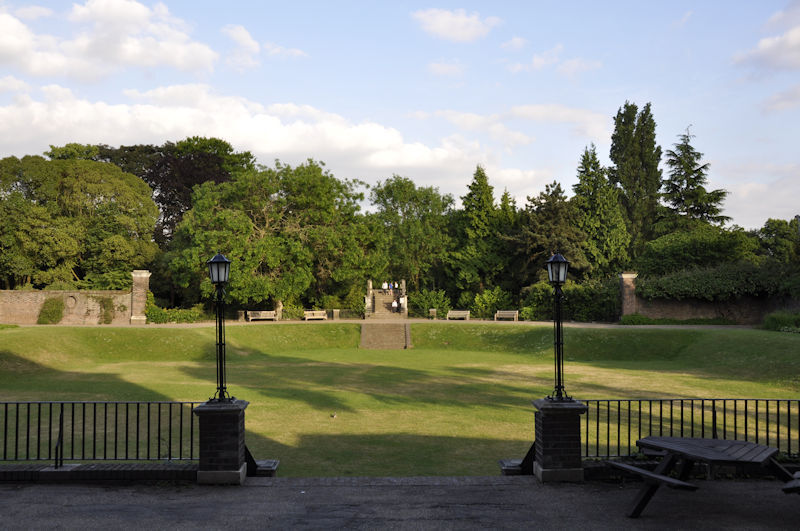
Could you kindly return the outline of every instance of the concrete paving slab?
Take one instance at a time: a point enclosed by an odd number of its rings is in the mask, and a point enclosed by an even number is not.
[[[132,528],[177,529],[539,529],[796,529],[800,520],[800,496],[782,494],[778,480],[734,480],[698,481],[700,489],[695,493],[661,488],[639,520],[624,516],[641,483],[539,484],[534,478],[521,476],[490,477],[356,478],[248,478],[243,486],[204,486],[188,483],[122,484],[54,484],[0,483],[0,527],[35,529],[109,529]]]

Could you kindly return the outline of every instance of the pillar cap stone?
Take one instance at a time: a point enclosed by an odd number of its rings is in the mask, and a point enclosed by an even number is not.
[[[532,404],[535,408],[541,411],[565,411],[563,412],[573,411],[579,413],[587,412],[587,406],[579,401],[575,400],[556,400],[545,398],[533,400]]]

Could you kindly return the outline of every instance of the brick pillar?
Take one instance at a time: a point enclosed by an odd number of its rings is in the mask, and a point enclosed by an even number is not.
[[[196,481],[201,484],[242,484],[246,477],[247,470],[245,458],[245,417],[244,412],[249,402],[235,399],[229,402],[209,401],[196,407],[193,412],[199,417],[199,467]]]
[[[638,310],[636,296],[635,292],[637,273],[633,272],[625,272],[620,275],[621,308],[621,314],[623,316],[637,313]]]
[[[131,293],[131,313],[130,324],[135,325],[142,325],[146,324],[145,310],[148,290],[149,290],[149,280],[151,273],[147,270],[134,270],[132,273],[132,279],[133,281]]]
[[[538,409],[535,413],[535,450],[534,473],[541,482],[583,482],[583,471],[581,457],[580,415],[587,411],[587,407],[578,401],[564,400],[537,399],[532,404]]]

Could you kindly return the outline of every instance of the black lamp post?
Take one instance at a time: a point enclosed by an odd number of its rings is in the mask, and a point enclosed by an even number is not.
[[[549,280],[554,287],[554,342],[555,384],[553,394],[547,398],[551,400],[573,400],[566,394],[563,382],[563,338],[562,315],[562,301],[563,297],[562,286],[566,280],[569,263],[561,254],[556,253],[546,262]]]
[[[218,252],[213,258],[207,261],[210,278],[216,289],[216,350],[217,372],[217,390],[214,398],[210,399],[212,401],[226,402],[234,399],[228,394],[226,387],[225,341],[224,318],[224,296],[225,292],[224,287],[228,281],[231,261]]]

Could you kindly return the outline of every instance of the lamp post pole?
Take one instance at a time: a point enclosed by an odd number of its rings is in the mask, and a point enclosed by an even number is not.
[[[216,315],[216,353],[217,391],[211,400],[221,402],[234,400],[227,392],[226,383],[226,368],[224,302],[225,291],[224,287],[228,280],[231,261],[218,252],[213,258],[207,261],[210,278],[216,289],[216,299],[215,303]]]
[[[562,307],[563,295],[562,286],[566,280],[569,263],[561,254],[555,253],[547,262],[548,275],[551,283],[554,287],[554,364],[555,368],[554,387],[553,394],[547,397],[549,400],[573,400],[566,393],[563,378],[563,324]]]

